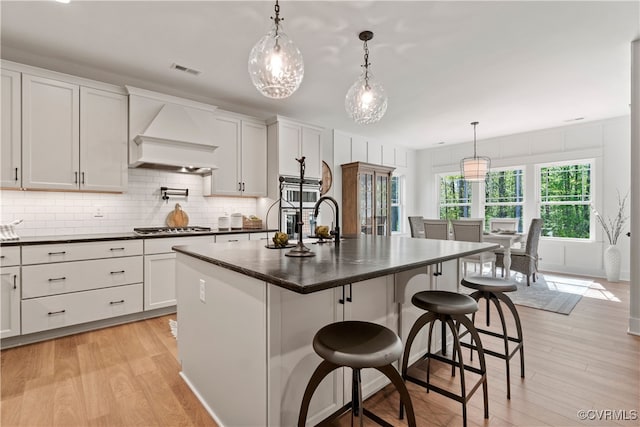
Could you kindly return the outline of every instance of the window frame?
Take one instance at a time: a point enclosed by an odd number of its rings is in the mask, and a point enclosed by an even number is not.
[[[524,228],[519,232],[526,232],[525,228],[526,222],[526,204],[527,200],[526,195],[527,169],[525,165],[516,165],[514,166],[510,166],[491,168],[489,173],[518,170],[522,171],[521,177],[522,193],[522,198],[521,202],[505,202],[499,203],[487,202],[486,193],[488,189],[487,181],[485,180],[484,190],[485,194],[482,204],[482,209],[485,219],[485,227],[486,231],[491,231],[487,228],[489,227],[489,222],[486,218],[487,207],[502,206],[520,206],[521,210],[521,223],[517,226]]]
[[[597,176],[596,169],[596,158],[579,159],[556,161],[540,163],[534,165],[535,174],[534,179],[536,210],[537,217],[541,218],[542,214],[543,206],[583,205],[589,206],[589,237],[582,238],[574,237],[545,236],[541,234],[540,238],[545,240],[554,241],[592,242],[596,241],[595,219],[591,208],[596,205],[596,180]],[[547,167],[578,165],[580,164],[589,164],[590,168],[590,200],[587,202],[581,201],[543,202],[541,193],[542,189],[541,169]]]
[[[450,172],[436,173],[437,178],[436,183],[437,205],[437,217],[441,219],[441,211],[442,207],[457,207],[468,206],[469,217],[459,217],[462,218],[471,218],[472,216],[473,202],[474,198],[473,185],[470,183],[468,183],[469,188],[469,192],[468,203],[442,203],[441,196],[441,183],[443,178],[455,176],[462,176],[460,171]]]
[[[399,174],[393,173],[391,177],[391,183],[390,181],[391,189],[390,203],[391,213],[391,217],[394,207],[398,206],[398,220],[399,230],[393,230],[393,221],[390,222],[391,232],[392,235],[397,234],[403,234],[405,231],[405,226],[403,218],[405,217],[406,184],[406,175],[398,173]],[[393,183],[394,177],[397,181],[398,193],[398,197],[399,203],[393,203]]]

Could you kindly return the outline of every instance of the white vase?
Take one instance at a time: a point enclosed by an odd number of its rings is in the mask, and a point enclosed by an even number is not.
[[[611,282],[619,282],[621,259],[621,254],[619,249],[614,245],[609,245],[604,252],[604,264],[607,280]]]

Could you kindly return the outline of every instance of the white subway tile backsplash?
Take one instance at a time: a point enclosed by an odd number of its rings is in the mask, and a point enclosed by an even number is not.
[[[216,228],[218,216],[238,212],[249,215],[256,214],[256,199],[250,198],[220,197],[203,197],[202,178],[198,176],[143,169],[129,169],[129,185],[127,193],[121,194],[38,191],[0,191],[0,224],[5,224],[17,219],[23,219],[23,223],[15,230],[19,236],[39,236],[129,232],[135,227],[154,226],[164,225],[168,214],[174,209],[176,203],[180,203],[189,216],[189,224]],[[172,197],[166,202],[161,200],[160,186],[189,189],[189,198]],[[93,216],[99,206],[103,217],[98,219]]]

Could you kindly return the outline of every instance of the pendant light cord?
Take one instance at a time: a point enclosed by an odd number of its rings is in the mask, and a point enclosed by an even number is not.
[[[478,158],[477,157],[476,144],[476,127],[479,122],[472,122],[471,124],[473,125],[474,131],[474,159]]]
[[[365,54],[364,55],[364,62],[363,66],[365,70],[365,78],[364,76],[365,82],[365,86],[368,90],[369,88],[369,82],[368,69],[370,64],[369,61],[369,52],[367,44],[367,40],[364,40],[364,42],[363,46]]]
[[[276,2],[274,8],[275,14],[275,18],[271,17],[272,20],[274,20],[275,26],[275,33],[276,37],[278,36],[279,28],[279,22],[284,20],[284,18],[280,18],[279,15],[280,11],[280,7],[278,1],[279,0],[276,0]]]

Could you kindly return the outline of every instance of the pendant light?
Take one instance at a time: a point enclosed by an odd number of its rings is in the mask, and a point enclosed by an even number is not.
[[[370,124],[379,121],[385,114],[387,107],[387,97],[383,87],[378,81],[374,79],[369,69],[370,65],[369,60],[369,52],[367,44],[373,37],[373,32],[369,31],[364,31],[359,34],[359,39],[363,41],[364,55],[363,73],[357,81],[351,86],[346,95],[345,100],[345,108],[348,114],[356,123],[363,124]]]
[[[248,63],[248,70],[253,84],[264,96],[275,99],[287,98],[297,90],[301,83],[304,73],[304,65],[302,55],[297,47],[284,32],[281,23],[284,19],[279,16],[280,8],[277,0],[274,7],[275,17],[271,17],[274,24],[270,31],[257,42],[250,52]]]
[[[468,181],[479,182],[485,180],[486,176],[490,169],[491,161],[489,157],[483,156],[477,156],[476,149],[476,126],[480,123],[476,121],[471,123],[474,128],[474,156],[461,159],[461,170],[465,180]]]

